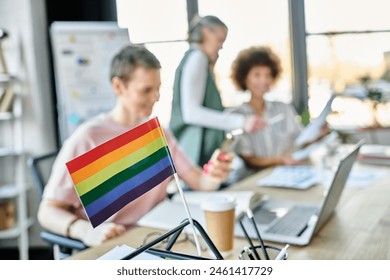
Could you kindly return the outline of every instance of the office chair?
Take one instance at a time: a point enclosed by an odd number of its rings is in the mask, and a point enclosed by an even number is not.
[[[53,233],[49,231],[45,230],[41,232],[40,237],[46,242],[53,246],[53,251],[54,259],[63,259],[70,256],[74,252],[83,250],[88,248],[82,241]],[[55,151],[40,156],[34,157],[29,158],[27,162],[30,169],[36,186],[40,195],[42,196],[45,185],[46,185],[49,173],[50,173],[51,167],[59,151]]]

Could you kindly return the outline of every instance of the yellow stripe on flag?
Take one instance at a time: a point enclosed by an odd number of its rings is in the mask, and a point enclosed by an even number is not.
[[[81,182],[74,186],[75,187],[80,197],[81,196],[102,183],[116,174],[131,166],[136,163],[145,158],[159,149],[165,146],[165,141],[160,137],[147,145],[139,149],[133,153],[117,161]]]
[[[74,184],[76,185],[85,180],[89,177],[99,172],[108,166],[128,155],[147,145],[162,135],[162,132],[160,126],[142,136],[127,144],[109,153],[95,161],[71,174]]]

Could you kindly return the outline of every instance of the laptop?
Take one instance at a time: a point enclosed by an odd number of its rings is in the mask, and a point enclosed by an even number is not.
[[[350,172],[359,152],[360,147],[364,144],[362,140],[354,146],[351,152],[340,161],[339,165],[329,189],[323,201],[320,205],[299,203],[292,201],[268,199],[256,207],[253,211],[255,220],[263,239],[269,241],[299,245],[303,246],[309,244],[313,237],[328,220],[335,209],[340,198]],[[248,218],[245,216],[242,221],[250,237],[256,238],[256,234]],[[235,230],[235,236],[243,236],[241,228],[236,225]]]

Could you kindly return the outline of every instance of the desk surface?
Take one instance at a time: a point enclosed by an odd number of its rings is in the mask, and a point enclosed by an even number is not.
[[[304,247],[290,246],[289,251],[289,259],[337,259],[341,260],[356,259],[364,260],[369,259],[390,259],[390,172],[372,186],[363,189],[345,188],[334,214],[312,240],[310,244]],[[267,170],[258,173],[234,185],[227,190],[256,190],[277,198],[287,198],[293,200],[311,202],[319,202],[322,198],[323,188],[319,185],[306,190],[297,190],[256,187],[256,181],[271,171]],[[109,241],[99,246],[85,250],[72,256],[71,259],[96,259],[117,245],[126,244],[133,247],[138,247],[142,244],[144,237],[147,233],[158,231],[164,231],[141,227],[137,227],[117,238]],[[196,254],[195,247],[189,242],[183,242],[173,248],[175,250],[192,254]],[[234,253],[231,258],[236,260],[240,250],[248,244],[243,238],[235,238]],[[376,167],[389,170],[389,167]],[[282,247],[284,244],[275,244]]]

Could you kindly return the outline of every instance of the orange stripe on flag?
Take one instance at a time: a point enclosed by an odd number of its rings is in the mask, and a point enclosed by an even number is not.
[[[127,156],[131,154],[152,142],[162,136],[162,131],[160,127],[158,127],[146,134],[123,146],[109,153],[88,165],[71,174],[74,184],[76,185],[81,182],[104,169],[108,166]]]
[[[66,164],[68,169],[69,173],[73,173],[78,170],[88,165],[103,156],[138,138],[152,130],[160,126],[159,122],[157,118],[154,118],[132,129],[127,132],[112,139],[96,147],[88,152],[77,157],[72,160]]]

